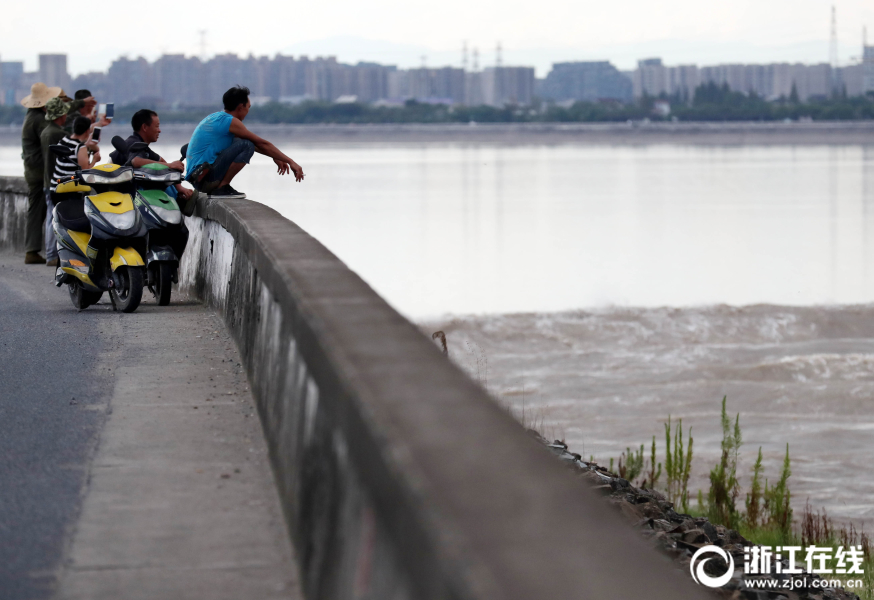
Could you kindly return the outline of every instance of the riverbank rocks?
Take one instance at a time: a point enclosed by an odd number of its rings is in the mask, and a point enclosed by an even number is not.
[[[531,434],[584,479],[611,504],[657,549],[673,559],[684,575],[691,578],[690,565],[693,554],[704,546],[713,545],[723,549],[733,557],[735,568],[732,578],[723,586],[711,590],[716,597],[734,600],[859,600],[858,596],[839,587],[820,587],[823,579],[818,575],[805,573],[789,575],[771,574],[765,577],[743,573],[744,549],[754,545],[734,530],[709,522],[706,518],[677,513],[665,496],[657,491],[638,488],[594,462],[583,461],[581,455],[570,452],[566,444],[558,440],[551,443],[536,432],[529,430]],[[705,563],[704,572],[717,578],[727,570],[726,561],[712,554],[713,558]],[[777,580],[771,589],[758,588],[747,584],[760,579]],[[789,578],[806,581],[806,586],[790,589]],[[788,562],[785,558],[782,563],[788,568]]]

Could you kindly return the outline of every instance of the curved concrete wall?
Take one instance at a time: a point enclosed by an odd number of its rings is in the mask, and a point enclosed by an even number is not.
[[[23,177],[0,177],[0,248],[12,249],[23,252],[25,231],[25,219],[27,204],[27,187]]]
[[[179,284],[221,312],[245,359],[271,455],[276,481],[309,599],[512,599],[696,598],[704,595],[664,557],[653,552],[590,488],[533,439],[425,337],[316,240],[271,209],[248,200],[199,203],[196,217],[188,219],[191,236]]]

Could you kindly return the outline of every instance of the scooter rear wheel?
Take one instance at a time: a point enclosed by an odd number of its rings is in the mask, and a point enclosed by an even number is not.
[[[116,272],[121,282],[120,286],[112,288],[110,292],[118,309],[126,313],[134,312],[139,305],[142,298],[143,288],[143,273],[141,268],[125,266],[119,267]]]
[[[77,309],[82,310],[98,302],[102,296],[102,292],[93,292],[84,289],[80,283],[77,281],[68,285],[70,297],[73,304]]]
[[[172,266],[165,262],[161,262],[157,265],[156,274],[155,291],[159,306],[167,306],[170,302],[172,290]]]

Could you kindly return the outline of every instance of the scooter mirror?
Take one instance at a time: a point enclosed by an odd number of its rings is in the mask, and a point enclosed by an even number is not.
[[[114,148],[120,152],[124,153],[126,150],[124,143],[124,139],[116,135],[111,139],[111,143]]]
[[[189,145],[187,142],[186,144],[182,146],[180,150],[181,154],[181,160],[185,160],[187,156],[187,150]]]

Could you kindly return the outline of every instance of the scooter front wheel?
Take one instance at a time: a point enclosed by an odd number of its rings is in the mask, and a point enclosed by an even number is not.
[[[71,300],[75,308],[82,310],[98,302],[102,296],[102,292],[94,292],[85,290],[79,282],[75,280],[75,282],[68,284],[69,292]]]
[[[142,298],[143,288],[143,276],[142,269],[138,267],[123,266],[118,268],[116,273],[122,285],[111,288],[110,293],[118,309],[126,313],[134,312],[139,305]]]
[[[172,291],[172,265],[166,262],[159,262],[156,271],[156,276],[155,290],[159,306],[165,306],[169,305]]]

